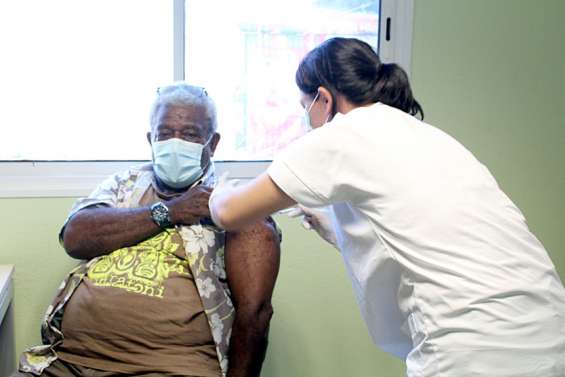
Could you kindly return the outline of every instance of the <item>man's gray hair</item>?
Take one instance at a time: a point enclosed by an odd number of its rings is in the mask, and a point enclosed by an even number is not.
[[[172,105],[201,106],[205,109],[208,121],[208,131],[211,136],[217,129],[217,120],[216,107],[214,102],[203,87],[195,86],[182,81],[178,81],[168,85],[157,88],[157,96],[152,106],[150,115],[151,129],[155,126],[156,118],[159,110],[161,106]]]

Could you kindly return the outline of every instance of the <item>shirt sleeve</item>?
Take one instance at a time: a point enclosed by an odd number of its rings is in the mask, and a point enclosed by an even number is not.
[[[277,186],[298,203],[308,207],[320,207],[344,201],[340,171],[342,167],[342,161],[347,158],[346,151],[340,150],[334,141],[336,137],[335,126],[331,127],[324,126],[309,133],[293,143],[277,158],[273,162],[266,172]]]

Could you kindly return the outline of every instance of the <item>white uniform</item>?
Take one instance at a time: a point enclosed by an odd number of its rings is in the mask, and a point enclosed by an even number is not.
[[[406,359],[408,377],[442,376],[547,377],[565,377],[565,291],[553,264],[541,244],[529,230],[521,212],[501,190],[488,170],[463,146],[444,132],[394,108],[378,103],[373,105],[356,109],[311,132],[295,142],[269,167],[268,174],[281,189],[300,204],[312,207],[332,205],[338,242],[364,318],[375,343],[386,351]]]

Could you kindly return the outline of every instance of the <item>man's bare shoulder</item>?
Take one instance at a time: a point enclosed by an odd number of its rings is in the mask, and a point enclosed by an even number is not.
[[[229,243],[242,243],[242,244],[250,242],[265,242],[265,246],[275,244],[279,245],[282,240],[282,234],[276,222],[270,216],[266,218],[256,222],[238,231],[230,231],[226,233],[226,245]]]

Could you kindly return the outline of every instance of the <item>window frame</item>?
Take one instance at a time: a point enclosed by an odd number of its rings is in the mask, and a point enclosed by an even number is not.
[[[150,161],[0,161],[0,198],[77,197],[88,195],[96,185],[111,174]],[[383,62],[395,62],[401,65],[410,77],[413,24],[414,0],[380,0],[380,31],[378,51]],[[185,0],[173,0],[173,28],[174,80],[183,80],[185,76]],[[218,175],[229,171],[230,178],[244,180],[252,179],[266,170],[271,161],[215,161]]]

